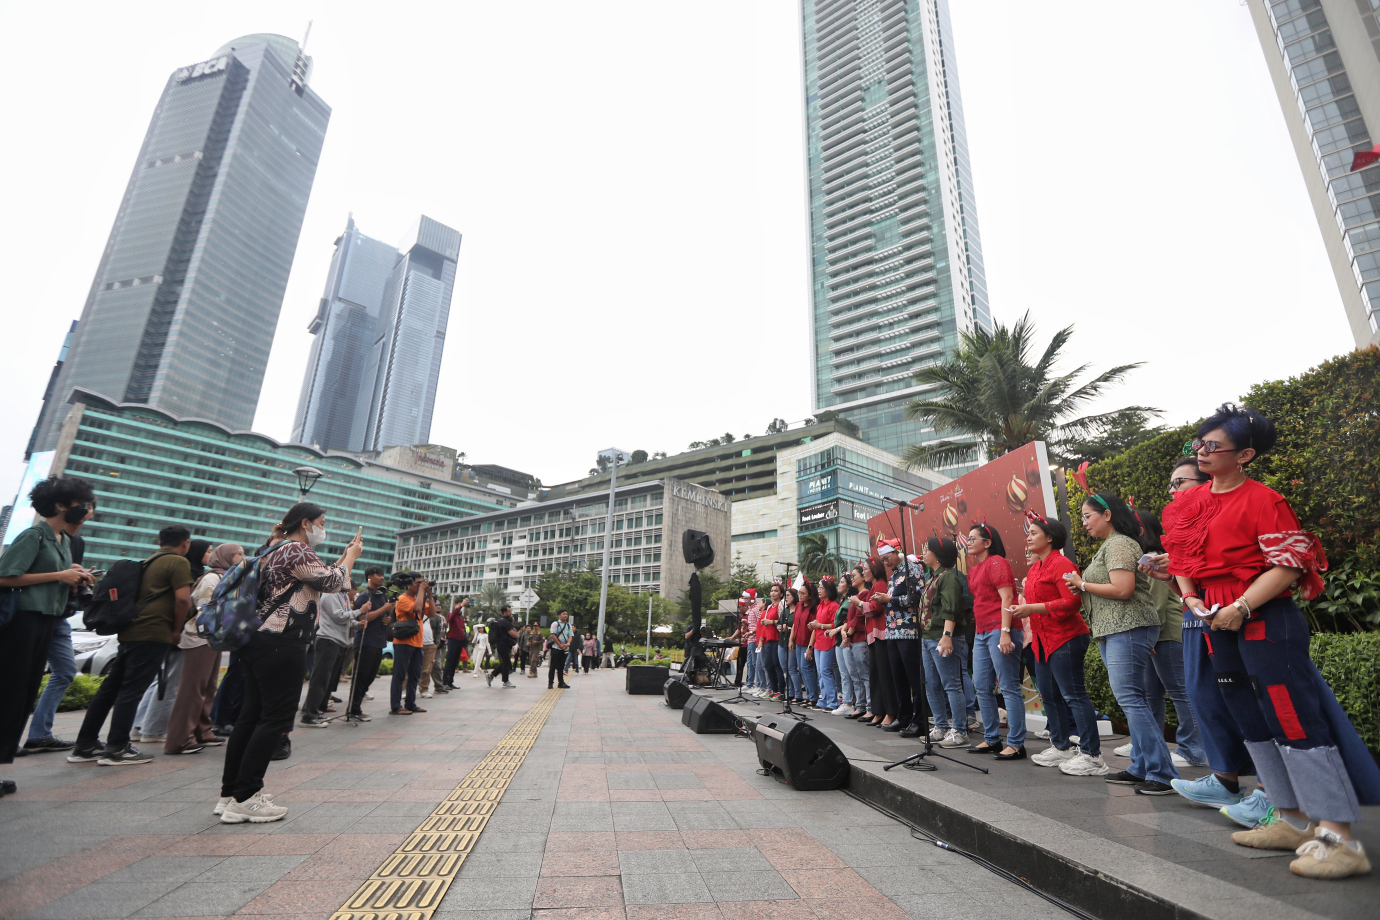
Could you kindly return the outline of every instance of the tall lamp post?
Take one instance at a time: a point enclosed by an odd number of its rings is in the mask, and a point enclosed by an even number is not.
[[[299,492],[303,500],[323,474],[320,470],[306,465],[293,470],[298,482]]]
[[[617,448],[609,448],[599,452],[599,458],[607,460],[611,471],[611,477],[606,516],[606,526],[601,571],[601,589],[596,639],[602,649],[605,628],[607,595],[608,590],[610,554],[613,536],[613,521],[617,468],[619,464],[630,459],[630,454]]]

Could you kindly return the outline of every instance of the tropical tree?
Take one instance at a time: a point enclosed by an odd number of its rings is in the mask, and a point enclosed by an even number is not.
[[[1112,413],[1112,417],[1106,427],[1094,436],[1068,439],[1061,444],[1058,452],[1070,467],[1083,462],[1096,463],[1118,456],[1127,450],[1162,434],[1167,430],[1165,426],[1150,424],[1151,413],[1132,408]]]
[[[1073,326],[1058,331],[1036,358],[1035,328],[1028,312],[1010,327],[997,323],[992,333],[980,328],[962,334],[959,349],[945,361],[919,369],[913,379],[919,384],[940,390],[934,398],[916,398],[906,405],[906,417],[952,434],[947,438],[907,448],[904,456],[909,467],[953,465],[973,461],[975,447],[995,458],[1034,440],[1046,441],[1057,459],[1063,459],[1060,448],[1071,439],[1101,434],[1130,411],[1157,415],[1159,410],[1143,406],[1130,406],[1103,414],[1079,415],[1085,405],[1122,380],[1141,363],[1118,365],[1080,382],[1079,378],[1090,371],[1086,363],[1065,374],[1056,374],[1054,369],[1073,334]]]
[[[837,576],[839,572],[848,566],[848,561],[830,547],[827,536],[821,533],[801,535],[798,541],[798,560],[801,571],[810,578],[817,579],[825,575]]]
[[[507,596],[503,586],[495,582],[484,583],[479,595],[478,604],[481,609],[488,613],[496,615],[504,604],[508,603]]]

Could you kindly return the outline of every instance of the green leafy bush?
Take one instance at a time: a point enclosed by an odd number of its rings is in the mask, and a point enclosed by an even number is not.
[[[62,712],[80,710],[87,708],[96,691],[104,680],[102,676],[93,676],[78,673],[67,689],[58,707],[58,711]],[[39,695],[45,690],[49,678],[46,674],[41,681]]]
[[[392,658],[385,658],[381,660],[378,672],[380,676],[392,674],[394,662]]]

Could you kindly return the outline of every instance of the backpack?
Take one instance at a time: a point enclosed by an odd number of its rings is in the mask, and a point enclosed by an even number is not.
[[[211,648],[217,651],[235,651],[244,646],[262,622],[256,615],[262,562],[271,553],[291,543],[284,541],[253,557],[245,559],[225,572],[212,594],[211,598],[195,616],[198,637],[206,640]],[[275,608],[291,596],[290,590]]]
[[[112,564],[106,574],[93,590],[93,596],[82,619],[86,628],[100,635],[113,635],[129,627],[144,608],[137,604],[143,573],[147,566],[160,557],[175,554],[169,551],[158,553],[146,560],[121,559]],[[154,597],[166,593],[166,589],[156,593]]]

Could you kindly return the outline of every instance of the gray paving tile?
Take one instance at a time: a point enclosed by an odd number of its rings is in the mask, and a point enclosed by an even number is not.
[[[271,856],[229,856],[196,877],[193,882],[209,884],[249,882],[275,882],[288,873],[307,857],[303,855],[275,855]]]
[[[198,879],[183,885],[137,911],[132,916],[142,918],[207,916],[227,916],[236,912],[273,884],[272,880],[221,882],[209,882]]]
[[[23,915],[20,920],[86,920],[90,918],[122,918],[130,915],[165,894],[164,888],[138,882],[114,884],[101,880],[81,888]]]
[[[856,872],[885,896],[892,897],[907,895],[926,895],[950,891],[955,883],[953,876],[946,874],[940,866],[915,867],[914,871],[897,872],[894,867],[865,867],[854,867]]]
[[[657,789],[658,785],[649,771],[617,771],[607,774],[607,785],[610,790],[650,790]]]
[[[623,874],[622,879],[625,903],[629,905],[640,904],[662,904],[710,902],[714,899],[699,872],[679,872],[681,873]]]
[[[509,878],[497,886],[492,879],[456,878],[438,908],[442,912],[456,910],[470,911],[521,910],[530,911],[535,895],[538,879],[534,877],[526,878]]]
[[[715,901],[775,900],[792,899],[798,897],[795,891],[775,869],[759,870],[702,870],[701,875]]]
[[[488,829],[481,836],[473,851],[474,855],[516,853],[543,853],[546,846],[547,836],[546,832],[512,831],[495,826],[491,834]]]
[[[656,788],[661,790],[676,789],[701,789],[706,787],[697,775],[689,771],[653,771],[651,775],[655,782]]]
[[[607,826],[603,826],[593,829],[604,830],[614,830],[620,832],[669,831],[694,828],[681,828],[676,821],[669,815],[654,817],[621,817],[609,820]]]
[[[696,868],[707,877],[712,872],[723,872],[757,870],[766,870],[774,868],[761,851],[754,847],[739,847],[718,849],[697,849],[689,851]]]
[[[479,879],[488,878],[538,877],[544,860],[543,852],[521,852],[473,853],[466,858],[461,867],[458,877]]]
[[[226,858],[222,856],[157,856],[147,857],[104,877],[101,881],[106,884],[143,883],[153,886],[161,886],[167,890],[190,880],[215,866]]]
[[[667,849],[663,850],[628,850],[619,852],[620,871],[625,875],[634,874],[677,873],[697,870],[696,864],[691,860],[687,851],[683,849]]]
[[[396,801],[381,803],[368,813],[367,817],[402,816],[411,816],[419,819],[431,815],[436,807],[435,803],[425,802]]]

